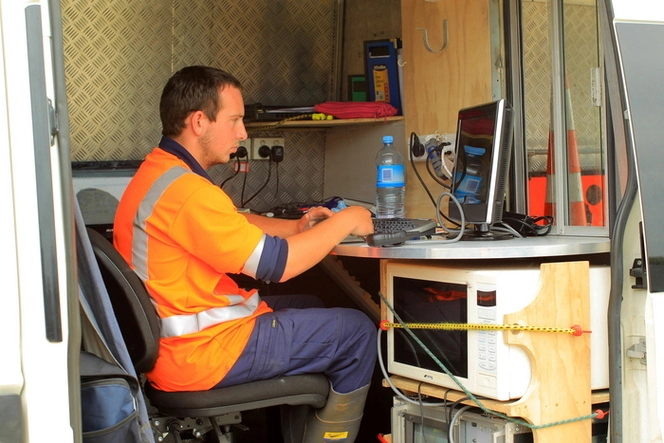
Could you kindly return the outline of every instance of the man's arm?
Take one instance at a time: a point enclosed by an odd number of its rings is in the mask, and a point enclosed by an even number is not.
[[[318,263],[329,254],[332,249],[350,234],[364,236],[373,233],[373,224],[370,212],[361,206],[353,206],[342,210],[330,217],[315,224],[310,228],[286,238],[289,246],[287,263],[281,281],[285,281],[306,271]]]
[[[274,236],[278,236],[282,238],[287,238],[311,227],[318,222],[335,214],[327,208],[323,207],[314,207],[299,219],[285,219],[270,217],[254,214],[246,213],[242,213],[250,223],[255,225],[269,235]]]
[[[285,268],[282,276],[279,281],[283,282],[304,272],[319,263],[334,247],[350,234],[361,236],[373,233],[373,224],[370,212],[361,206],[352,206],[335,213],[324,207],[315,207],[298,220],[271,218],[253,214],[243,214],[249,222],[260,228],[268,235],[284,238],[288,244],[288,254]]]
[[[256,214],[246,213],[241,213],[248,221],[250,223],[258,227],[270,236],[278,236],[282,238],[285,238],[296,233],[297,220],[268,217]]]

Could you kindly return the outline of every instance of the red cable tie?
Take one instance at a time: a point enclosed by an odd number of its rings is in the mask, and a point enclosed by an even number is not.
[[[584,333],[592,333],[592,331],[588,330],[583,330],[581,326],[579,325],[574,325],[570,328],[574,330],[573,335],[579,337],[577,336],[581,336]]]

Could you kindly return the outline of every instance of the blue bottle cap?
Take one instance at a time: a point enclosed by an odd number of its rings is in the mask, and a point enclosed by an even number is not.
[[[393,142],[393,136],[385,135],[387,136],[383,136],[383,143],[386,144],[392,144]]]

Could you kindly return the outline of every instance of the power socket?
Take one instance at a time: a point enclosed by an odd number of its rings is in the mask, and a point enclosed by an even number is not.
[[[239,143],[238,143],[240,147],[244,147],[247,151],[247,156],[243,158],[242,157],[239,159],[244,160],[249,160],[251,157],[252,152],[251,150],[252,142],[252,138],[248,138],[244,140],[240,140]]]
[[[270,160],[273,146],[284,146],[284,138],[268,137],[262,138],[254,138],[253,140],[251,152],[251,160]],[[260,149],[263,145],[268,148],[262,150]]]
[[[424,154],[417,157],[413,156],[413,160],[416,162],[423,162],[427,160],[427,148],[433,143],[439,144],[443,142],[447,142],[451,144],[452,148],[454,146],[455,134],[451,133],[441,134],[435,133],[437,134],[430,134],[426,135],[418,136],[420,142],[424,147]]]
[[[420,144],[424,147],[424,151],[422,155],[418,156],[413,155],[413,160],[416,162],[422,162],[426,161],[427,157],[427,150],[428,146],[432,143],[439,143],[438,140],[440,140],[440,134],[431,134],[427,135],[418,136]]]

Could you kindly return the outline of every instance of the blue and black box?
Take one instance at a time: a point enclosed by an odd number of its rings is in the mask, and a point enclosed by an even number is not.
[[[399,65],[398,60],[400,55],[401,45],[401,39],[388,39],[384,40],[365,41],[366,75],[368,90],[368,97],[369,101],[380,101],[389,103],[397,109],[399,115],[402,115],[402,109],[399,73]]]

